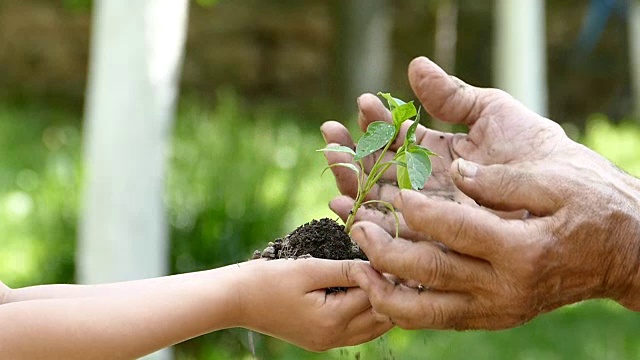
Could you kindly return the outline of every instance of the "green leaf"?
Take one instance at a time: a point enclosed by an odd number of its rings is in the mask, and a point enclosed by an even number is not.
[[[406,137],[405,140],[405,144],[415,144],[416,142],[416,130],[418,125],[418,121],[414,121],[407,131]]]
[[[359,175],[359,170],[354,164],[348,163],[336,163],[326,166],[321,175],[325,173],[329,168],[338,167],[344,167],[348,168],[352,170],[358,175]]]
[[[397,177],[398,185],[401,189],[412,189],[411,183],[409,175],[408,168],[406,162],[406,153],[402,153],[397,159],[398,162],[404,164],[404,166],[397,166],[396,173]]]
[[[406,167],[406,163],[404,162],[402,162],[398,160],[392,160],[387,163],[393,164],[397,166],[401,166]]]
[[[329,146],[324,148],[316,150],[318,152],[322,152],[326,151],[331,152],[337,152],[348,153],[354,156],[356,155],[355,151],[348,147],[344,146]]]
[[[411,188],[415,190],[421,190],[426,182],[432,171],[432,165],[428,154],[422,147],[415,146],[408,149],[406,153],[406,159],[408,176],[410,181]]]
[[[356,161],[361,159],[383,147],[394,138],[396,134],[394,126],[388,123],[380,121],[376,121],[369,125],[366,132],[357,143],[354,159]]]
[[[429,149],[420,145],[414,144],[410,147],[413,148],[418,148],[425,152],[430,156],[435,156],[442,157],[438,154],[433,152]]]
[[[416,108],[412,100],[410,102],[403,104],[392,110],[392,115],[394,124],[398,129],[402,123],[406,120],[410,119],[412,117],[416,116],[417,112]]]
[[[416,136],[415,133],[420,120],[420,107],[417,111],[416,118],[415,118],[413,123],[409,128],[407,131],[405,145],[408,144],[415,144],[416,140]]]
[[[378,95],[386,99],[388,103],[390,109],[392,110],[400,106],[405,104],[405,102],[399,99],[395,98],[390,95],[390,93],[386,93],[378,92],[377,96]]]

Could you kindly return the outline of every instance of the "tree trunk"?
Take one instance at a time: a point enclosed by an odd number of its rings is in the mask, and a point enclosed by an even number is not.
[[[392,61],[391,46],[392,16],[390,9],[391,5],[388,0],[349,0],[337,3],[341,16],[340,25],[342,37],[340,43],[339,56],[342,60],[340,65],[344,90],[344,99],[347,109],[354,109],[356,97],[365,92],[377,93],[379,91],[389,91],[389,76]]]
[[[450,74],[455,74],[456,51],[457,37],[457,29],[458,7],[457,0],[441,0],[438,6],[436,16],[436,29],[435,40],[434,59],[437,64]]]
[[[438,4],[436,15],[436,28],[434,52],[434,59],[437,64],[450,74],[455,74],[457,34],[458,6],[458,0],[441,0]],[[433,121],[431,126],[436,129],[445,132],[452,132],[454,128],[453,124],[440,121]]]
[[[91,53],[85,114],[84,147],[85,180],[77,259],[79,282],[91,284],[154,277],[167,273],[168,232],[163,205],[164,175],[166,168],[166,153],[170,138],[186,32],[188,0],[97,0],[94,4]],[[155,359],[172,357],[169,350],[149,356]]]
[[[527,106],[539,114],[546,115],[547,111],[546,51],[545,17],[544,0],[496,0],[494,73],[496,86],[508,92]]]

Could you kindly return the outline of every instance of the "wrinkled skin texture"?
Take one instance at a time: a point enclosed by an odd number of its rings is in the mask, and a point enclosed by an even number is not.
[[[503,91],[472,87],[447,74],[427,58],[417,58],[409,66],[409,79],[415,94],[428,113],[439,120],[469,126],[468,134],[443,133],[420,126],[417,132],[418,142],[442,156],[433,158],[433,174],[421,192],[399,190],[395,184],[395,171],[389,171],[386,179],[373,189],[369,197],[393,202],[400,216],[400,236],[393,240],[394,222],[393,216],[370,209],[360,209],[351,235],[369,257],[371,266],[364,263],[354,269],[353,276],[367,293],[375,310],[403,328],[466,329],[502,329],[520,325],[536,316],[564,305],[587,299],[610,298],[635,311],[640,310],[640,185],[638,180],[624,173],[596,153],[570,140],[559,125],[532,112]],[[346,168],[332,167],[337,185],[343,195],[331,201],[330,207],[345,220],[350,210],[357,188],[355,176]],[[358,99],[360,128],[364,131],[369,123],[378,120],[391,121],[390,113],[376,96],[365,94]],[[353,146],[353,141],[345,127],[336,122],[326,122],[321,129],[327,143]],[[326,152],[328,163],[351,162],[349,154]],[[380,273],[388,273],[411,282],[394,282]],[[419,291],[407,283],[421,283],[427,290]],[[410,123],[406,122],[400,135],[401,140]],[[374,162],[367,159],[365,170]]]

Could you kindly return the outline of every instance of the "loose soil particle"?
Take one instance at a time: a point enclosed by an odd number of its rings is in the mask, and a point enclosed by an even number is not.
[[[269,243],[267,247],[262,251],[256,250],[253,258],[266,258],[270,259],[287,258],[310,257],[338,260],[355,259],[367,260],[366,256],[344,231],[344,226],[329,218],[325,218],[318,220],[314,220],[297,228],[286,236]]]

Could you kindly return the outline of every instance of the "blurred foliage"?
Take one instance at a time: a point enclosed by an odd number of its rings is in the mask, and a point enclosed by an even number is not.
[[[76,10],[89,11],[93,4],[93,0],[63,0],[62,3],[65,8],[71,10]],[[213,6],[218,3],[219,0],[195,0],[195,3],[203,7],[209,7]]]
[[[193,101],[183,103],[180,119],[176,127],[172,156],[172,168],[168,180],[167,202],[172,227],[174,271],[181,272],[198,270],[249,259],[252,249],[264,248],[266,243],[321,213],[313,210],[321,201],[323,208],[334,191],[329,175],[323,183],[318,179],[324,164],[322,155],[313,150],[322,146],[322,139],[317,129],[301,127],[296,119],[278,115],[263,109],[254,114],[246,110],[247,106],[231,92],[224,92],[219,96],[215,111],[207,110]]]
[[[194,98],[182,101],[175,129],[165,196],[172,234],[172,271],[179,272],[198,270],[244,260],[270,240],[313,218],[333,216],[325,204],[336,192],[331,175],[320,176],[324,163],[323,155],[313,151],[323,145],[318,130],[274,107],[252,108],[232,92],[220,92],[213,110]],[[75,238],[81,175],[81,130],[77,113],[36,106],[8,106],[0,103],[0,150],[4,155],[0,167],[0,265],[0,278],[11,286],[73,281]],[[361,359],[571,359],[634,359],[640,357],[640,316],[607,301],[591,301],[561,309],[513,330],[494,332],[393,331],[382,338],[361,346],[334,350],[320,354],[313,354],[260,334],[252,334],[257,357],[268,359],[354,359],[359,352]],[[600,114],[589,118],[582,141],[630,173],[640,177],[640,125],[632,120],[614,125]],[[206,359],[253,358],[249,349],[249,331],[233,329],[206,335],[179,345],[176,354],[179,359]]]
[[[76,232],[80,153],[80,130],[74,125],[68,125],[68,114],[34,106],[23,108],[6,107],[0,104],[0,142],[4,159],[0,163],[0,231],[3,235],[0,256],[0,275],[9,285],[18,286],[36,283],[63,282],[73,282],[74,262],[74,241]]]
[[[206,7],[214,6],[219,0],[196,0],[196,3],[201,6]]]
[[[196,93],[213,99],[219,88],[231,86],[253,100],[251,106],[264,99],[288,103],[306,112],[330,103],[333,115],[350,113],[355,109],[353,96],[346,93],[351,86],[348,79],[350,54],[346,40],[350,17],[341,15],[347,8],[344,1],[303,0],[241,1],[195,0],[190,4],[189,24],[183,70],[181,78],[182,93]],[[0,4],[0,99],[29,102],[35,97],[59,104],[80,105],[84,97],[89,51],[92,0],[2,0]],[[601,20],[597,35],[583,36],[581,28],[588,28],[590,10],[598,3],[623,3],[623,1],[589,1],[558,0],[545,2],[549,114],[551,118],[573,123],[583,129],[587,114],[600,111],[617,120],[633,110],[627,21],[620,13]],[[390,77],[386,86],[368,91],[388,90],[404,99],[413,97],[407,79],[407,65],[416,55],[434,56],[437,13],[442,1],[402,0],[384,2],[391,23],[379,25],[388,29],[391,41]],[[472,85],[492,87],[494,75],[494,0],[457,0],[458,7],[455,75]],[[579,44],[588,37],[590,44],[587,51]],[[325,117],[327,112],[315,112]]]
[[[75,11],[88,11],[91,9],[93,2],[92,0],[63,0],[62,3],[65,9],[67,9]]]
[[[606,157],[616,165],[622,169],[635,176],[640,178],[640,122],[629,119],[618,124],[614,125],[605,115],[599,114],[594,114],[587,121],[587,129],[586,134],[581,142],[590,148]]]

